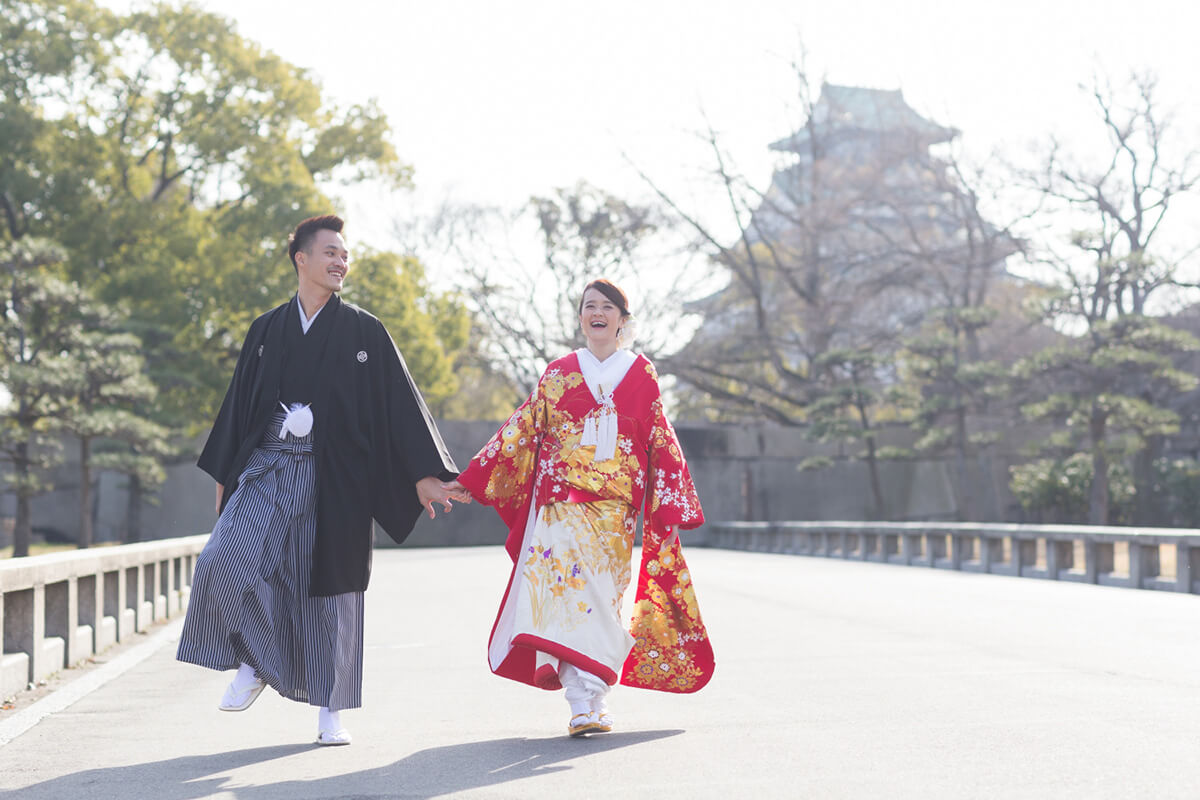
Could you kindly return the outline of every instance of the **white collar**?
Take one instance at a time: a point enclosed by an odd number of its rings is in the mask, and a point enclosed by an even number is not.
[[[610,397],[638,357],[626,349],[618,349],[602,362],[586,347],[576,351],[582,374],[594,398],[600,403],[606,397]]]
[[[297,297],[297,303],[298,313],[303,333],[306,334],[316,318],[321,312],[327,303],[323,305],[314,312],[312,316],[306,319],[302,305]]]

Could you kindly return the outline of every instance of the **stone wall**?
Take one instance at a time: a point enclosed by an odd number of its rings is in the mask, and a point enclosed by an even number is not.
[[[808,441],[802,429],[765,425],[680,424],[676,427],[708,517],[712,521],[833,520],[863,520],[871,518],[871,499],[866,467],[860,462],[840,459],[839,449]],[[883,462],[880,473],[889,520],[953,520],[953,466],[942,460]],[[167,538],[209,531],[215,519],[213,482],[190,462],[170,467],[157,502],[142,508],[144,538]],[[473,504],[432,521],[422,518],[407,543],[415,546],[485,544],[501,543],[506,533],[492,510]],[[72,540],[78,527],[77,466],[70,462],[59,469],[54,480],[57,490],[34,500],[34,525],[46,535]],[[1007,465],[1015,459],[1007,449],[990,460],[967,465],[982,516],[993,521],[1020,521],[1019,509],[1007,488]],[[126,512],[125,478],[105,473],[99,480],[95,511],[97,541],[119,540]],[[464,464],[499,426],[496,422],[443,422],[441,430],[460,465]],[[837,460],[834,466],[814,472],[799,472],[796,465],[813,455],[827,455]],[[0,538],[10,529],[14,500],[9,495],[0,500]],[[887,443],[902,444],[910,434],[906,428],[885,432]]]

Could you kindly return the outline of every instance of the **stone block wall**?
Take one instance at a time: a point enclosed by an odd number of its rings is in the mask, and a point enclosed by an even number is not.
[[[873,516],[867,469],[861,462],[843,459],[838,447],[816,444],[807,438],[803,429],[769,425],[724,425],[679,423],[676,428],[710,521],[831,520],[867,520]],[[954,465],[938,460],[882,462],[881,477],[888,520],[950,520],[954,518]],[[190,462],[170,467],[157,501],[142,508],[144,539],[167,538],[207,532],[215,520],[213,481]],[[414,546],[446,546],[502,543],[506,532],[492,509],[472,504],[432,520],[422,517],[406,544]],[[966,465],[982,517],[997,521],[1019,520],[1019,510],[1007,488],[1007,465],[1016,461],[1014,444],[991,459]],[[53,479],[58,490],[34,500],[34,526],[52,535],[72,540],[78,527],[77,465],[68,461]],[[114,541],[120,538],[126,512],[125,478],[105,473],[99,479],[95,513],[97,541]],[[460,466],[465,464],[499,426],[499,422],[447,421],[439,427]],[[804,459],[817,455],[835,458],[833,467],[801,473],[797,467]],[[12,519],[13,498],[0,497],[0,546]],[[908,429],[884,431],[885,444],[907,444]],[[378,533],[380,545],[391,541]],[[203,438],[194,445],[198,453]]]

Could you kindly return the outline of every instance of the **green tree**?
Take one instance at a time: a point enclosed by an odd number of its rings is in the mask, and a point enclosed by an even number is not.
[[[0,246],[0,278],[3,282],[3,299],[0,308],[0,384],[10,394],[6,405],[0,409],[0,456],[12,470],[4,475],[7,490],[15,495],[14,556],[27,556],[32,537],[31,498],[52,488],[44,473],[61,461],[61,443],[53,433],[55,421],[73,409],[72,352],[83,335],[82,310],[89,300],[79,288],[53,277],[52,269],[61,262],[61,250],[47,242],[26,237],[19,243]]]
[[[343,180],[376,179],[393,186],[407,186],[411,175],[387,140],[387,120],[373,103],[341,109],[328,104],[311,76],[239,35],[231,21],[189,5],[157,5],[150,10],[118,15],[92,2],[17,1],[0,6],[0,27],[16,36],[3,61],[5,143],[0,159],[0,205],[5,213],[4,238],[52,234],[68,250],[67,274],[108,305],[120,304],[137,321],[166,422],[195,426],[215,411],[247,324],[263,309],[286,298],[295,287],[283,253],[286,233],[305,215],[327,212],[332,204],[322,189]]]
[[[1039,459],[1010,468],[1010,487],[1022,507],[1035,522],[1053,524],[1079,524],[1088,522],[1089,496],[1093,483],[1093,461],[1088,453],[1076,453],[1065,457]],[[1131,521],[1135,491],[1129,471],[1121,463],[1109,464],[1108,484],[1111,488],[1110,521],[1114,523],[1127,523]]]
[[[104,439],[98,443],[93,459],[94,469],[126,475],[128,481],[126,499],[126,514],[121,539],[125,543],[142,541],[141,510],[143,503],[154,500],[153,490],[165,480],[164,462],[169,458],[178,455],[177,449],[170,444],[170,430],[145,417],[132,413],[115,413]]]
[[[422,265],[418,260],[393,253],[368,251],[353,258],[342,298],[364,308],[379,318],[393,337],[430,408],[434,408],[458,391],[458,380],[452,368],[456,357],[467,346],[470,316],[463,304],[452,294],[434,294],[428,287]]]
[[[102,309],[98,319],[93,320],[72,350],[70,383],[74,397],[68,413],[62,418],[59,427],[75,436],[79,443],[80,497],[79,548],[91,547],[94,539],[92,505],[93,477],[98,468],[117,468],[125,462],[119,456],[128,451],[127,447],[112,447],[118,442],[137,442],[143,449],[143,457],[153,460],[155,455],[168,452],[168,430],[143,417],[132,409],[147,407],[156,397],[156,388],[146,375],[141,341],[135,336],[115,330],[113,316]],[[146,464],[134,471],[138,476],[161,482],[163,474],[162,466]],[[105,452],[93,453],[97,444],[104,445],[106,440],[111,443]]]
[[[979,504],[973,493],[969,464],[979,452],[997,440],[997,432],[978,429],[977,419],[998,401],[1006,396],[1007,367],[999,361],[982,358],[978,346],[978,333],[996,317],[996,310],[988,307],[960,308],[938,309],[931,313],[920,330],[905,341],[904,360],[908,379],[902,393],[913,419],[911,426],[918,436],[912,450],[923,455],[951,454],[954,460],[956,517],[961,520],[979,519]]]
[[[1029,416],[1068,423],[1054,444],[1062,448],[1074,442],[1086,448],[1092,459],[1088,522],[1101,525],[1110,520],[1110,463],[1113,458],[1134,455],[1135,486],[1147,496],[1153,481],[1154,443],[1178,429],[1178,415],[1168,407],[1172,397],[1196,384],[1196,377],[1177,368],[1172,359],[1199,346],[1194,336],[1172,330],[1152,317],[1151,298],[1180,283],[1180,271],[1191,254],[1174,248],[1162,233],[1171,229],[1173,201],[1195,189],[1200,173],[1191,156],[1171,159],[1170,127],[1155,99],[1155,81],[1152,75],[1135,75],[1127,87],[1116,90],[1098,80],[1092,92],[1100,124],[1110,145],[1105,158],[1092,165],[1074,163],[1055,146],[1040,169],[1029,177],[1045,198],[1046,209],[1078,224],[1066,247],[1047,242],[1039,260],[1057,273],[1060,289],[1041,306],[1042,318],[1076,334],[1068,343],[1052,347],[1018,365],[1017,375],[1035,399],[1025,407]]]
[[[1110,524],[1111,490],[1109,479],[1114,463],[1145,448],[1146,440],[1178,431],[1179,415],[1156,399],[1194,389],[1197,377],[1176,368],[1173,359],[1200,346],[1200,342],[1186,332],[1176,331],[1151,318],[1136,314],[1123,314],[1111,319],[1089,319],[1087,333],[1061,345],[1048,348],[1018,363],[1014,370],[1020,396],[1039,398],[1025,403],[1022,410],[1029,419],[1057,422],[1060,429],[1046,440],[1047,447],[1065,455],[1081,450],[1091,457],[1088,523]]]
[[[14,240],[30,234],[48,233],[53,226],[40,224],[51,213],[57,220],[64,211],[82,220],[87,218],[83,212],[94,210],[90,201],[98,189],[88,184],[94,177],[89,163],[98,157],[96,136],[74,116],[62,110],[79,100],[96,78],[95,71],[106,63],[105,47],[95,34],[107,27],[111,15],[92,2],[27,2],[15,0],[0,7],[0,110],[0,220],[0,238]]]
[[[887,414],[888,395],[887,384],[894,383],[883,376],[891,366],[884,352],[869,348],[846,348],[827,351],[814,363],[818,376],[814,379],[807,411],[809,436],[821,442],[861,443],[863,450],[852,454],[866,464],[872,500],[871,519],[884,519],[886,514],[879,468],[880,460],[903,455],[897,448],[881,447],[879,441],[879,416]],[[815,469],[827,464],[827,459],[817,458],[801,463],[801,469]]]

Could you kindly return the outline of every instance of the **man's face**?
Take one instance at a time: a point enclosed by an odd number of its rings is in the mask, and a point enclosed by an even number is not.
[[[296,264],[298,277],[301,287],[307,286],[327,292],[337,292],[341,290],[345,276],[348,270],[348,251],[342,234],[326,229],[320,229],[311,241],[307,252],[302,249],[296,253]]]

